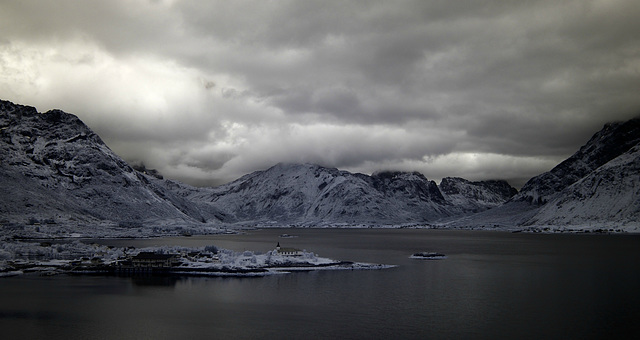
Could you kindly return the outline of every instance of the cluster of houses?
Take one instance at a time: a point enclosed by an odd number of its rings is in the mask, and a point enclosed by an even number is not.
[[[118,261],[117,266],[117,271],[128,272],[139,272],[159,270],[165,270],[180,265],[181,259],[185,258],[194,261],[216,262],[220,260],[216,255],[209,253],[194,252],[184,253],[167,253],[141,252],[136,255],[124,260]]]
[[[117,266],[117,270],[123,272],[139,272],[162,271],[180,265],[182,259],[187,259],[191,261],[201,261],[214,263],[220,261],[218,256],[209,252],[170,253],[141,252],[136,255],[124,260],[118,261]],[[296,248],[282,248],[278,242],[275,250],[278,255],[287,256],[303,256],[303,251]]]

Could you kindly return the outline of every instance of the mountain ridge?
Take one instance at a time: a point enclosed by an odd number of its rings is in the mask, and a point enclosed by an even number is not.
[[[102,228],[118,228],[131,231],[125,235],[156,234],[168,228],[175,231],[205,232],[216,229],[249,225],[311,226],[408,225],[453,228],[496,228],[504,230],[524,230],[542,226],[558,229],[586,225],[590,228],[617,225],[628,231],[638,230],[640,186],[637,169],[640,156],[640,118],[618,123],[608,123],[573,155],[552,169],[529,180],[520,192],[502,180],[472,182],[462,178],[446,177],[439,184],[418,172],[380,171],[367,175],[311,164],[279,163],[267,169],[253,172],[219,187],[199,188],[163,178],[158,172],[140,165],[132,167],[109,149],[100,138],[76,116],[59,110],[38,113],[35,108],[0,100],[0,193],[2,199],[0,224],[22,233],[28,225],[72,225],[67,229],[90,228],[97,236]]]
[[[612,122],[605,124],[601,130],[597,132],[575,153],[549,171],[534,177],[527,181],[514,200],[525,200],[536,203],[545,203],[552,196],[584,177],[596,169],[626,152],[640,142],[640,117],[624,122]]]
[[[536,230],[622,230],[640,232],[640,225],[638,217],[640,213],[640,171],[637,171],[640,155],[637,151],[640,146],[640,116],[624,122],[613,122],[605,124],[602,129],[594,134],[579,150],[549,171],[532,178],[508,201],[494,209],[447,223],[451,227],[483,227],[514,228]],[[624,196],[624,202],[621,207],[620,201]]]
[[[204,220],[202,212],[192,208],[190,204],[174,194],[150,182],[148,177],[136,171],[109,149],[100,138],[76,116],[59,110],[51,110],[40,114],[32,107],[18,105],[5,101],[0,101],[0,193],[2,197],[0,212],[3,224],[16,223],[59,225],[88,225],[138,227],[153,221],[163,224],[192,224]]]
[[[406,222],[427,222],[472,211],[487,209],[496,205],[498,197],[502,193],[501,202],[505,201],[516,191],[509,186],[510,190],[494,190],[490,202],[484,202],[482,194],[494,185],[503,187],[508,185],[505,181],[479,182],[471,182],[460,179],[465,186],[479,186],[474,192],[476,197],[469,196],[465,199],[470,206],[459,206],[445,198],[435,182],[416,172],[381,171],[371,175],[359,174],[312,164],[292,164],[280,163],[268,169],[254,172],[229,183],[215,188],[186,189],[181,194],[193,201],[207,202],[233,215],[237,221],[270,222],[286,224],[323,225],[335,223],[392,224]]]

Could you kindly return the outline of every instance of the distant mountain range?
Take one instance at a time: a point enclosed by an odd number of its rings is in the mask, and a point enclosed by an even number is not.
[[[311,164],[278,164],[266,170],[254,172],[228,184],[213,188],[196,188],[184,185],[174,184],[166,187],[188,200],[224,211],[227,222],[249,222],[282,225],[309,225],[313,226],[343,224],[351,225],[360,224],[394,224],[416,222],[422,223],[482,211],[502,204],[518,191],[503,181],[471,182],[458,178],[446,178],[440,186],[418,173],[392,172],[380,172],[369,176]],[[159,185],[172,183],[163,180]],[[200,210],[208,210],[201,205]]]
[[[232,227],[240,225],[283,226],[417,226],[468,228],[497,228],[515,230],[538,228],[563,229],[607,229],[637,231],[640,208],[640,119],[608,124],[575,154],[550,171],[530,179],[519,193],[504,180],[472,182],[461,178],[446,178],[438,185],[418,172],[378,172],[369,176],[311,164],[278,164],[266,170],[252,173],[220,187],[202,188],[164,179],[156,171],[142,167],[134,169],[110,150],[94,132],[75,116],[58,110],[39,113],[32,107],[0,101],[0,225],[6,230],[27,230],[26,226],[41,225],[56,232],[69,233],[74,229],[93,228],[93,234],[99,235],[101,230],[132,230],[145,234],[166,230],[168,226],[176,230],[198,230],[203,227]]]

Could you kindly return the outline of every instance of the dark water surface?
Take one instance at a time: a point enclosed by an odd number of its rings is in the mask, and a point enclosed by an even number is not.
[[[193,247],[214,244],[222,248],[263,252],[273,249],[278,240],[282,246],[305,249],[321,256],[344,260],[392,264],[399,267],[384,270],[307,272],[256,278],[140,278],[85,276],[63,276],[51,277],[25,276],[0,279],[0,339],[220,339],[224,338],[289,339],[317,338],[350,339],[588,339],[637,338],[640,334],[640,235],[562,235],[516,234],[496,232],[389,229],[281,229],[254,231],[245,235],[227,235],[145,240],[108,240],[101,243],[123,246],[180,245]],[[444,252],[449,258],[433,261],[409,259],[410,254],[420,251]],[[294,238],[278,238],[283,233],[298,235]]]

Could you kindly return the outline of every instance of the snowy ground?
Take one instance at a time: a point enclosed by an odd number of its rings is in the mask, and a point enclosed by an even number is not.
[[[80,238],[141,238],[175,236],[203,235],[210,234],[233,233],[246,229],[241,226],[220,224],[189,224],[179,221],[159,221],[155,223],[137,226],[121,225],[106,221],[85,223],[73,222],[74,221],[48,223],[43,219],[36,219],[37,223],[4,223],[0,221],[0,240],[17,239],[57,239]]]
[[[141,252],[150,252],[162,254],[173,254],[177,257],[175,265],[163,271],[164,275],[216,276],[261,276],[299,271],[324,270],[387,269],[395,266],[378,264],[346,262],[320,257],[313,253],[304,251],[298,256],[287,256],[280,254],[275,250],[264,253],[255,253],[251,251],[237,252],[226,249],[219,249],[214,246],[191,248],[173,246],[138,248],[118,248],[95,244],[88,244],[76,240],[71,242],[53,244],[49,242],[0,242],[0,277],[32,273],[43,275],[70,274],[93,274],[100,273],[111,274],[121,272],[122,264]]]

